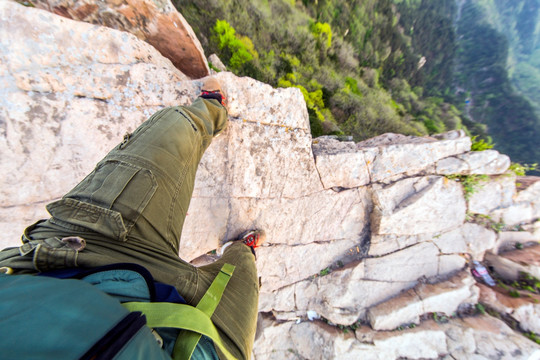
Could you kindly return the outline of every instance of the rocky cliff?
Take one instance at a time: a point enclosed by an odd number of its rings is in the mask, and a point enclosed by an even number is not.
[[[358,144],[329,137],[312,139],[305,102],[298,88],[276,89],[262,83],[225,72],[217,75],[226,88],[230,105],[228,129],[211,144],[199,167],[195,188],[182,236],[180,256],[190,261],[249,228],[265,228],[269,242],[258,251],[258,265],[261,278],[260,319],[254,354],[255,359],[438,359],[540,359],[540,346],[521,335],[519,331],[540,334],[540,297],[530,291],[519,298],[509,296],[509,289],[485,287],[474,280],[467,266],[471,260],[487,260],[503,279],[516,279],[522,271],[540,278],[538,242],[540,235],[540,182],[528,178],[517,187],[515,175],[508,172],[509,158],[495,151],[471,152],[471,140],[460,130],[422,139],[388,133]],[[43,205],[60,197],[85,176],[102,156],[155,111],[165,106],[190,103],[198,94],[202,81],[191,79],[153,46],[128,32],[129,26],[119,30],[69,19],[47,11],[4,0],[0,2],[0,166],[1,170],[0,246],[17,246],[21,231],[29,224],[47,215]],[[484,308],[508,321],[485,314]]]

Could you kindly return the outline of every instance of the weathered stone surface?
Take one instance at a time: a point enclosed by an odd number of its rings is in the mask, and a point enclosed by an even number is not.
[[[48,202],[41,202],[37,201],[31,204],[15,206],[6,206],[0,205],[0,231],[2,231],[0,237],[0,249],[7,247],[22,246],[21,236],[25,228],[39,219],[43,219],[50,216],[45,207]],[[27,222],[23,222],[26,218]]]
[[[400,134],[390,133],[386,133],[357,143],[357,147],[361,149],[368,148],[375,148],[392,145],[420,144],[426,144],[433,143],[437,141],[434,137],[422,137],[408,136]]]
[[[443,177],[430,176],[424,177],[408,178],[388,186],[376,185],[372,186],[374,209],[372,216],[372,233],[377,234],[388,234],[411,235],[447,231],[459,226],[464,222],[466,207],[460,185]]]
[[[182,233],[182,239],[180,243],[180,253],[184,259],[189,260],[193,259],[201,254],[216,248],[219,243],[224,239],[230,239],[235,237],[228,235],[227,222],[230,216],[230,204],[229,199],[217,197],[200,197],[191,202],[187,214],[184,227]]]
[[[372,162],[368,163],[370,173],[372,182],[380,182],[400,174],[405,174],[411,176],[420,173],[438,160],[470,150],[471,143],[470,138],[466,137],[464,131],[457,131],[455,136],[448,136],[453,139],[447,139],[439,140],[432,138],[418,138],[395,134],[385,134],[357,144],[359,150],[365,150],[369,148],[376,148],[377,152]]]
[[[540,218],[540,177],[527,176],[525,177],[520,177],[516,180],[520,185],[521,191],[519,191],[515,199],[515,203],[530,203],[532,206],[532,216],[535,218]]]
[[[308,113],[303,96],[300,90],[294,87],[288,88],[281,88],[275,89],[271,86],[247,77],[238,78],[234,74],[227,72],[221,72],[215,76],[225,85],[229,103],[228,108],[230,117],[241,119],[244,122],[260,125],[271,125],[275,127],[275,131],[280,135],[284,135],[293,130],[305,130],[309,138],[309,144],[307,145],[311,150],[311,138]],[[269,134],[271,135],[267,141],[269,145],[281,139],[275,134]]]
[[[403,250],[381,257],[365,259],[365,278],[370,280],[392,282],[408,282],[415,281],[422,277],[430,277],[438,275],[438,260],[439,250],[433,243],[421,243]]]
[[[434,237],[433,241],[441,251],[441,253],[448,254],[467,253],[471,254],[474,259],[480,260],[483,258],[485,251],[495,248],[497,236],[495,232],[477,224],[470,223],[466,223],[462,226],[449,232],[444,233],[437,237]]]
[[[292,326],[294,326],[294,322],[276,323],[269,319],[264,318],[258,327],[258,331],[253,351],[254,359],[270,359],[274,360],[283,359],[295,359],[298,357],[292,352],[288,349],[293,349],[293,345],[291,337],[288,334]]]
[[[445,281],[434,284],[421,283],[414,289],[422,303],[424,314],[434,312],[452,315],[462,304],[476,304],[478,300],[479,292],[475,281],[468,270],[464,270]]]
[[[519,191],[525,190],[531,186],[535,185],[536,186],[535,184],[540,181],[540,176],[518,176],[516,185]]]
[[[408,282],[392,282],[372,281],[363,279],[351,280],[347,278],[347,272],[341,274],[333,273],[327,276],[319,278],[315,283],[317,296],[313,298],[306,298],[300,301],[297,300],[297,304],[301,306],[304,301],[306,309],[315,311],[336,324],[350,325],[361,319],[365,319],[366,311],[370,306],[385,300],[393,296],[397,293],[414,285],[414,281]],[[297,298],[307,292],[300,287],[297,285]]]
[[[127,131],[132,131],[148,116],[165,105],[188,104],[194,97],[198,89],[152,47],[127,33],[62,18],[44,11],[25,7],[14,2],[2,1],[0,5],[0,118],[0,150],[0,167],[8,175],[1,178],[0,195],[3,211],[10,213],[2,230],[2,247],[18,243],[22,229],[37,220],[34,215],[43,215],[43,203],[59,198],[86,175],[105,154],[120,141]],[[28,210],[28,205],[41,210]]]
[[[493,178],[489,181],[485,182],[481,181],[475,190],[477,190],[471,194],[468,201],[468,212],[487,215],[492,211],[499,208],[503,208],[511,206],[513,202],[513,198],[516,192],[515,180],[515,176],[511,174],[504,174],[504,175]]]
[[[317,173],[311,150],[311,136],[304,130],[296,129],[288,131],[283,127],[259,124],[241,121],[237,121],[230,124],[228,153],[231,163],[231,171],[232,197],[241,197],[262,198],[277,197],[296,198],[322,190],[320,179]],[[237,156],[241,153],[245,156]]]
[[[336,329],[318,321],[311,323],[305,323],[295,324],[291,323],[277,324],[272,327],[265,327],[260,338],[256,342],[254,353],[254,359],[296,359],[300,358],[317,360],[320,359],[353,359],[349,355],[351,350],[351,346],[355,346],[357,342],[353,334],[344,334]],[[271,349],[271,351],[259,352],[258,348],[265,349]],[[283,339],[288,340],[285,343]]]
[[[231,214],[227,225],[228,232],[234,236],[250,227],[267,229],[267,242],[273,244],[286,244],[291,246],[313,243],[322,243],[338,240],[353,240],[355,245],[362,242],[369,227],[369,216],[371,208],[371,200],[366,188],[358,188],[337,193],[328,190],[297,198],[231,198]],[[322,259],[324,255],[318,254]]]
[[[256,359],[277,359],[298,358],[318,360],[333,359],[386,359],[390,360],[401,358],[417,359],[426,358],[437,358],[439,354],[446,354],[446,348],[444,332],[431,325],[405,332],[383,333],[375,335],[370,343],[363,343],[355,338],[352,333],[345,334],[335,328],[318,321],[297,324],[287,323],[265,327],[260,338],[256,342],[254,354]],[[272,349],[272,351],[258,352],[258,348],[265,349]],[[288,343],[284,343],[283,339],[287,339]]]
[[[533,245],[539,241],[540,241],[540,237],[537,236],[533,233],[525,231],[505,231],[498,233],[496,245],[493,250],[494,254],[498,254],[513,250],[516,248],[516,244],[521,244],[527,246]]]
[[[436,234],[403,235],[390,234],[386,235],[371,235],[370,246],[368,254],[371,256],[377,256],[386,255],[394,252],[403,249],[421,242],[430,241],[441,234],[438,233]]]
[[[531,227],[531,231],[536,240],[540,241],[540,220],[537,220],[537,221],[532,224],[531,223],[530,229]]]
[[[420,320],[420,315],[424,314],[422,302],[418,295],[414,289],[410,289],[389,300],[371,308],[366,312],[371,326],[375,330],[392,330],[403,324],[413,323],[418,324]]]
[[[342,350],[348,346],[354,344],[355,340],[354,334],[343,334],[337,329],[318,321],[313,323],[301,323],[295,326],[291,327],[290,333],[294,346],[298,351],[298,355],[306,359],[329,359],[338,357]],[[325,346],[335,337],[337,341],[333,341],[333,346]]]
[[[533,332],[540,335],[540,304],[535,304],[529,303],[518,308],[513,311],[513,317],[519,322],[521,330],[528,332]],[[537,298],[537,301],[540,301],[540,299]]]
[[[528,293],[525,295],[518,298],[512,297],[507,294],[507,291],[500,288],[491,288],[480,283],[480,302],[492,309],[502,314],[506,314],[510,316],[518,322],[521,329],[528,332],[531,331],[540,334],[540,295]]]
[[[380,360],[415,359],[436,359],[440,358],[477,360],[484,359],[515,359],[524,360],[537,359],[540,355],[540,347],[524,337],[514,332],[500,320],[486,316],[452,320],[445,324],[438,324],[433,321],[427,321],[413,329],[406,329],[402,331],[373,331],[364,326],[357,329],[354,338],[350,333],[346,334],[319,321],[296,324],[289,322],[278,324],[267,320],[261,332],[261,336],[256,340],[254,354],[256,359],[357,359]]]
[[[315,157],[316,165],[318,171],[323,185],[326,189],[334,187],[353,188],[371,183],[367,164],[370,160],[369,155],[369,151],[358,151],[354,142],[341,142],[331,137],[324,136],[318,138],[313,141],[313,152]],[[368,154],[368,159],[365,158]]]
[[[369,255],[374,256],[378,256],[388,254],[422,242],[431,241],[438,247],[442,254],[447,254],[470,253],[475,259],[482,259],[485,251],[496,248],[496,236],[495,232],[477,224],[470,223],[466,223],[456,229],[445,232],[439,232],[431,234],[408,235],[375,235],[371,237]]]
[[[431,359],[438,358],[439,356],[448,352],[445,339],[445,333],[433,322],[428,322],[420,327],[406,331],[402,334],[393,334],[388,332],[375,335],[373,341],[375,347],[381,349],[386,349],[394,356],[393,359],[405,358],[410,359]]]
[[[403,324],[413,323],[419,324],[421,315],[432,312],[443,313],[450,315],[456,311],[460,305],[465,303],[472,304],[476,303],[478,298],[478,289],[474,286],[475,282],[469,272],[464,271],[443,282],[434,284],[429,284],[421,283],[414,288],[402,293],[391,299],[369,309],[367,315],[372,328],[376,330],[392,330]]]
[[[438,161],[435,167],[435,173],[440,175],[459,174],[465,175],[476,174],[496,175],[504,173],[510,167],[510,158],[506,155],[500,154],[494,150],[486,150],[484,151],[475,151],[457,155],[453,157],[449,157]]]
[[[515,203],[509,207],[493,210],[490,214],[491,218],[496,222],[500,222],[507,226],[512,226],[530,222],[535,220],[534,209],[531,203]]]
[[[149,43],[174,64],[181,71],[192,78],[200,78],[209,75],[209,68],[201,45],[192,29],[180,13],[175,9],[170,0],[127,0],[123,1],[113,0],[34,0],[33,4],[37,7],[65,17],[128,32]]]
[[[272,291],[287,285],[304,279],[317,273],[321,270],[333,264],[346,255],[349,249],[356,246],[355,240],[343,240],[330,242],[325,244],[313,243],[291,247],[284,245],[265,246],[258,249],[257,254],[257,266],[262,276],[262,286],[261,291]],[[290,253],[294,254],[294,256],[283,256]],[[320,256],[323,252],[325,256]]]
[[[439,325],[445,331],[448,347],[448,351],[453,359],[499,359],[509,360],[514,359],[527,360],[540,358],[540,346],[532,342],[521,335],[516,333],[501,320],[486,315],[454,320],[447,324]]]
[[[460,255],[439,255],[439,264],[438,271],[440,276],[444,277],[454,273],[457,271],[461,270],[465,267],[467,263],[464,257]]]
[[[260,299],[260,311],[275,311],[284,313],[293,311],[299,316],[305,316],[307,311],[311,310],[316,312],[334,323],[349,325],[360,319],[364,319],[367,308],[390,298],[394,296],[403,290],[413,287],[416,283],[415,281],[390,282],[365,280],[364,262],[354,262],[341,269],[336,270],[325,276],[320,276],[297,283],[269,293],[261,292]]]
[[[227,70],[226,66],[222,63],[221,59],[215,54],[211,54],[208,58],[208,61],[216,68],[221,71],[227,71]]]
[[[537,244],[526,248],[522,250],[515,250],[498,255],[488,252],[485,258],[494,269],[497,274],[506,279],[511,280],[517,280],[520,272],[525,272],[530,274],[537,278],[540,278],[540,245]]]

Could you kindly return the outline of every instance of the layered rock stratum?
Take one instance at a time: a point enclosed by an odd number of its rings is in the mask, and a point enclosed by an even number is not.
[[[540,359],[540,346],[520,334],[518,330],[538,332],[539,307],[533,300],[517,304],[501,299],[508,295],[477,283],[467,267],[470,260],[489,260],[509,273],[538,271],[539,263],[529,259],[526,268],[517,254],[504,252],[519,245],[537,244],[540,239],[540,182],[533,178],[516,187],[516,176],[509,172],[510,158],[495,151],[471,152],[471,141],[462,130],[423,138],[387,134],[359,143],[328,137],[312,138],[305,102],[299,89],[276,89],[252,79],[221,72],[216,75],[227,89],[229,104],[229,127],[212,143],[199,166],[194,193],[182,235],[180,257],[190,261],[249,228],[265,228],[269,240],[258,252],[258,266],[261,279],[260,318],[254,353],[255,359]],[[50,12],[0,0],[0,200],[0,247],[18,246],[22,229],[47,215],[44,205],[61,197],[91,171],[96,162],[154,112],[166,106],[189,104],[199,93],[202,80],[193,80],[150,44],[125,31],[68,19]],[[479,301],[512,318],[518,325],[513,328],[491,315],[475,315],[474,307]],[[479,180],[474,192],[462,185],[466,175],[487,174]]]

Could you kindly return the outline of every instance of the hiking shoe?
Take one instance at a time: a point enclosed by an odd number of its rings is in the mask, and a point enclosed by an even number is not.
[[[214,77],[208,77],[203,83],[201,93],[201,98],[211,99],[215,99],[219,101],[226,109],[227,107],[226,96],[224,92],[218,79]]]
[[[221,257],[224,253],[225,249],[231,245],[236,242],[242,242],[247,246],[251,248],[252,253],[255,255],[255,248],[259,247],[266,239],[266,233],[262,230],[251,230],[242,234],[239,239],[227,242],[220,248],[218,252]]]
[[[240,239],[237,241],[241,241],[246,245],[254,249],[260,246],[266,239],[266,235],[264,231],[262,230],[251,230],[241,235]]]

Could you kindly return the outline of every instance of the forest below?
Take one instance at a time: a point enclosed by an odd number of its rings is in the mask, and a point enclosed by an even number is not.
[[[387,132],[421,136],[457,129],[464,129],[486,149],[493,141],[496,149],[511,156],[513,161],[530,164],[540,162],[540,149],[536,146],[540,137],[540,29],[538,23],[540,0],[339,0],[172,0],[193,28],[208,55],[215,52],[229,69],[239,75],[249,76],[277,87],[297,87],[303,93],[308,109],[313,137],[325,134],[352,135],[356,142]]]

